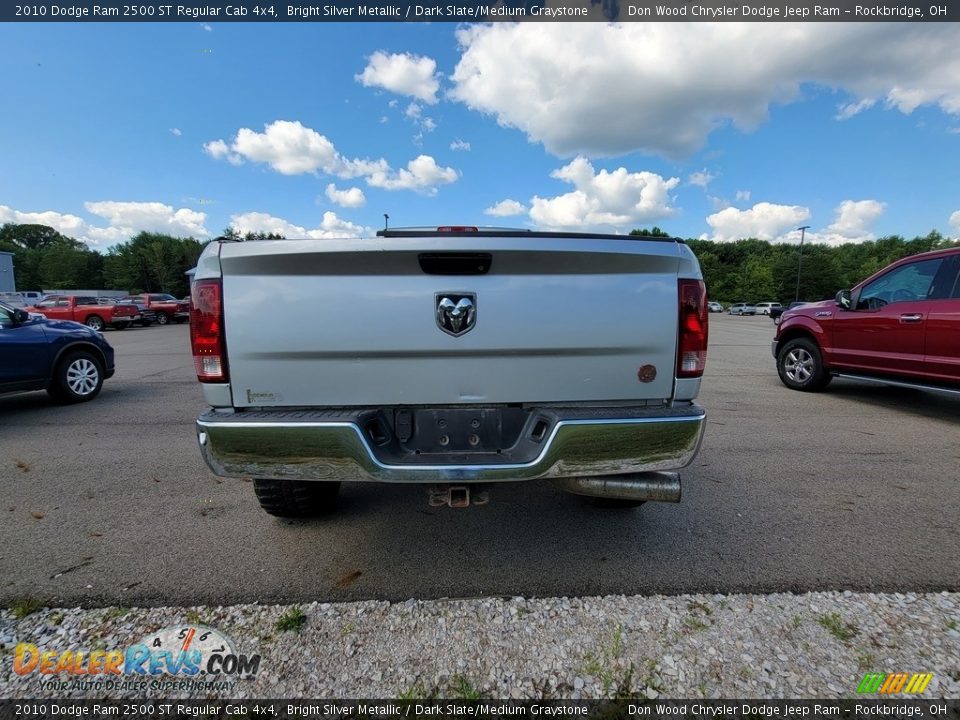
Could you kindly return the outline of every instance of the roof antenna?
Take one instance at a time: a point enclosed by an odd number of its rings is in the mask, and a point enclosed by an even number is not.
[[[384,231],[388,230],[389,220],[389,215],[386,213],[384,213],[385,223]]]

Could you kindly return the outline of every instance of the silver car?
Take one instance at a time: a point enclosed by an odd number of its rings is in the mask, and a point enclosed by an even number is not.
[[[754,315],[758,312],[756,306],[750,303],[735,303],[730,306],[727,314],[734,315]]]
[[[781,303],[775,302],[760,302],[762,303],[757,303],[755,307],[757,314],[770,315],[771,309],[776,308],[782,308]]]

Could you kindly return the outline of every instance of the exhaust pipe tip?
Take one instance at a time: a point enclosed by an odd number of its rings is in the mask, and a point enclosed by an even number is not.
[[[651,472],[607,476],[558,478],[552,482],[565,491],[585,496],[620,500],[653,501],[679,503],[682,495],[680,476],[678,472],[657,471]]]

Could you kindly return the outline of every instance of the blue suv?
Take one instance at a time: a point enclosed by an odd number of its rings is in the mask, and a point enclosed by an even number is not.
[[[73,403],[91,400],[100,392],[104,380],[114,375],[114,350],[99,333],[81,324],[69,321],[32,319],[27,311],[0,302],[0,393],[46,390],[56,402]]]

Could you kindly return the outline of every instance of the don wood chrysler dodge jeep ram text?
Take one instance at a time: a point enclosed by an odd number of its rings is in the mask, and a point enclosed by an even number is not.
[[[451,227],[382,231],[372,238],[212,242],[201,254],[192,288],[191,340],[196,369],[209,409],[197,419],[198,442],[206,462],[218,476],[251,477],[262,509],[277,516],[304,516],[332,509],[342,480],[430,485],[432,504],[468,505],[489,482],[549,479],[564,489],[614,505],[635,505],[647,500],[680,501],[680,470],[697,454],[705,423],[705,411],[695,403],[707,355],[707,297],[697,259],[682,240]]]

